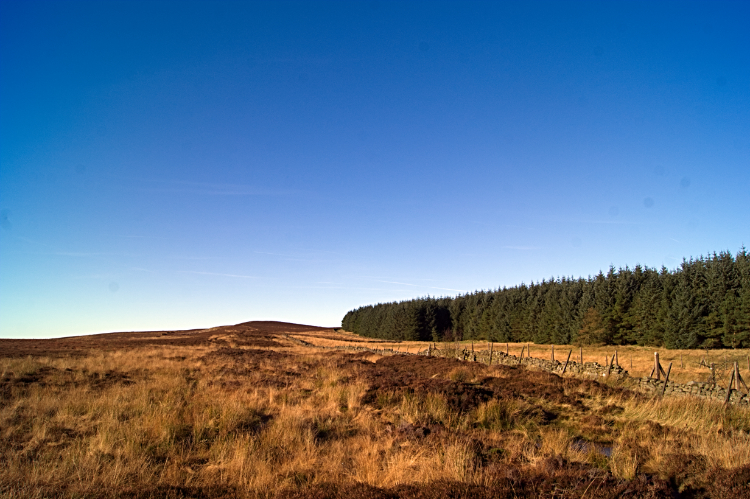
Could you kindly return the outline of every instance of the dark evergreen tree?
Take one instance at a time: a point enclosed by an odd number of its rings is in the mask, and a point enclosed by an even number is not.
[[[518,342],[632,344],[686,348],[750,347],[750,257],[744,247],[734,257],[727,251],[684,261],[680,267],[672,271],[663,267],[659,270],[640,266],[616,270],[610,266],[606,275],[601,272],[587,279],[559,278],[513,287],[440,298],[427,297],[406,301],[363,306],[346,314],[342,321],[342,328],[361,335],[396,340],[427,340],[438,341],[467,339]]]

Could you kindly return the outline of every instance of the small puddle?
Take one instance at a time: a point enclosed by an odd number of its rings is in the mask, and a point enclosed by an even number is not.
[[[576,439],[569,445],[572,449],[577,451],[588,452],[593,450],[602,454],[608,458],[611,457],[612,451],[612,446],[608,445],[604,445],[598,444],[581,439]]]

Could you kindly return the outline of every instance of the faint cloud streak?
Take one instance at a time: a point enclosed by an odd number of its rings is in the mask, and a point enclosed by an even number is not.
[[[289,189],[277,189],[261,188],[254,186],[244,184],[222,183],[191,182],[187,181],[157,180],[145,180],[141,179],[140,182],[152,184],[150,187],[144,187],[139,190],[147,192],[174,193],[185,193],[202,195],[225,196],[287,196],[303,194],[305,191]]]
[[[377,280],[375,281],[377,282],[401,285],[422,288],[432,289],[449,291],[464,292],[464,290],[449,288],[438,287],[421,285],[417,284],[413,284],[395,281]]]
[[[501,248],[505,249],[509,249],[525,251],[538,250],[542,248],[538,246],[521,246],[509,245],[501,246]]]
[[[210,272],[194,271],[176,271],[180,273],[185,273],[203,275],[208,275],[228,277],[254,279],[258,279],[258,276],[240,275],[235,274],[219,273]]]

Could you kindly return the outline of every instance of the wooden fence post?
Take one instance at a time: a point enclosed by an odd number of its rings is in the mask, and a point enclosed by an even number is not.
[[[654,352],[654,367],[649,377],[653,377],[655,373],[656,377],[656,381],[661,379],[661,373],[663,370],[661,367],[659,360],[659,354],[658,352]]]
[[[662,388],[661,397],[663,397],[667,386],[667,384],[669,377],[671,371],[672,363],[670,362],[665,378],[664,385]]]
[[[616,364],[619,368],[619,359],[617,350],[615,350],[615,366]]]
[[[494,344],[492,343],[490,343],[489,358],[488,365],[491,365],[492,361],[493,351]]]
[[[727,391],[724,403],[727,404],[729,401],[732,389],[733,383],[734,385],[735,373],[732,369],[729,384],[727,388]]]
[[[509,343],[506,342],[506,356],[509,355]],[[750,360],[749,361],[749,366],[750,364]],[[748,358],[750,359],[750,357]]]
[[[555,359],[554,352],[554,345],[552,345],[551,348],[551,359],[554,364]]]
[[[583,359],[582,350],[582,346],[578,348],[580,348],[580,362],[583,366]]]
[[[572,349],[570,350],[564,365],[563,367],[562,374],[564,374],[566,370],[570,357],[572,353]]]

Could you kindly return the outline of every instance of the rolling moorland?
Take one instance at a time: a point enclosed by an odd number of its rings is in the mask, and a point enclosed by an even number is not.
[[[626,377],[589,379],[517,365],[493,365],[414,353],[430,348],[424,342],[389,342],[331,329],[272,322],[252,322],[204,330],[122,333],[47,340],[0,340],[0,493],[6,497],[169,497],[360,498],[621,497],[750,498],[750,411],[747,406],[693,397],[663,397],[631,390]],[[707,378],[706,364],[746,359],[750,351],[737,349],[707,351],[660,350],[664,361],[674,362],[672,376],[680,382]],[[655,349],[629,345],[618,349],[619,362],[635,376],[647,376]],[[584,356],[604,362],[612,347],[584,347]],[[532,357],[548,357],[549,345],[530,345]],[[501,345],[517,355],[524,344]],[[443,343],[436,348],[458,347],[458,343]],[[465,341],[461,348],[480,348]]]

